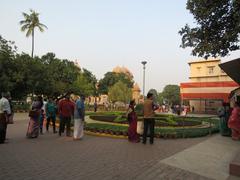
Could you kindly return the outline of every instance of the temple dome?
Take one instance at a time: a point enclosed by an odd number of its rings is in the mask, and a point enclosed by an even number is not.
[[[133,87],[133,91],[139,91],[140,92],[141,91],[139,86],[136,82]]]
[[[117,66],[113,69],[113,72],[118,73],[123,73],[127,75],[130,79],[133,79],[133,74],[128,70],[130,69],[125,68],[127,67],[121,66],[123,67]]]

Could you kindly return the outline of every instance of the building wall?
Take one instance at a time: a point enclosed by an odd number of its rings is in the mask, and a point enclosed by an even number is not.
[[[190,69],[190,74],[189,78],[190,82],[186,83],[181,83],[180,86],[181,98],[184,103],[189,105],[191,108],[194,107],[195,112],[213,113],[220,106],[223,101],[228,103],[229,99],[228,98],[231,91],[237,88],[238,84],[236,83],[222,71],[218,65],[222,62],[218,59],[209,60],[195,61],[189,63]]]
[[[228,81],[234,81],[222,71],[218,65],[221,61],[219,60],[204,60],[202,61],[194,61],[189,63],[190,69],[190,74],[189,78],[191,82],[211,82]]]

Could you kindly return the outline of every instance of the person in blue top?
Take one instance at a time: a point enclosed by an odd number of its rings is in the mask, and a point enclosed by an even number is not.
[[[81,98],[79,97],[77,98],[75,106],[74,115],[74,133],[73,138],[74,140],[78,140],[82,139],[82,138],[84,134],[83,130],[84,128],[85,112],[85,106],[84,104],[85,98],[82,94]]]
[[[55,103],[52,98],[50,98],[46,105],[45,109],[47,120],[46,126],[46,130],[48,133],[50,121],[52,121],[53,129],[53,133],[57,133],[55,124],[56,120],[56,117],[57,107]]]

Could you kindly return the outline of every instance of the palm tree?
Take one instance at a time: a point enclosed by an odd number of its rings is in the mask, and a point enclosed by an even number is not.
[[[23,11],[22,15],[24,16],[24,20],[20,21],[20,25],[22,25],[21,27],[21,31],[27,31],[26,33],[26,37],[32,36],[32,52],[31,56],[33,57],[34,47],[34,36],[35,28],[37,28],[42,32],[44,32],[44,28],[48,29],[47,28],[47,26],[39,22],[39,13],[38,13],[35,11],[31,9],[30,10],[30,14],[24,13]]]

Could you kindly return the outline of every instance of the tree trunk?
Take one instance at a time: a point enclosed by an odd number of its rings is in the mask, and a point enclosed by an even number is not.
[[[33,59],[34,47],[34,30],[33,28],[32,35],[32,54],[31,55]]]

